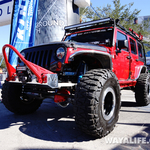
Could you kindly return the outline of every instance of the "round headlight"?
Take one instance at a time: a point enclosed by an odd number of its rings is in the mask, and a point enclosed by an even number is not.
[[[58,59],[62,59],[64,57],[65,53],[65,49],[62,47],[61,47],[57,49],[56,54],[56,55]]]

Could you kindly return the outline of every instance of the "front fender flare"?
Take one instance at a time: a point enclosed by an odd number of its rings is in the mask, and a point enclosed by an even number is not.
[[[90,55],[94,55],[94,57],[95,57],[101,62],[102,62],[104,68],[106,68],[112,70],[112,59],[110,54],[99,51],[91,50],[86,50],[82,51],[78,51],[70,55],[68,61],[73,61],[74,57],[76,57],[76,56],[85,54]]]

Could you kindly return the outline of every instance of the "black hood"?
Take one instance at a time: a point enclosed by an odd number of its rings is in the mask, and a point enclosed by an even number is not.
[[[76,42],[71,42],[63,41],[61,42],[53,42],[46,44],[36,46],[27,48],[21,51],[24,53],[26,59],[31,62],[49,70],[54,71],[56,70],[57,66],[57,62],[59,61],[63,64],[64,64],[65,58],[67,52],[67,48],[72,48],[76,49],[79,48],[88,50],[98,50],[106,52],[108,50],[104,47],[92,44]],[[60,61],[56,56],[56,50],[61,47],[63,47],[65,51],[65,55]],[[21,59],[18,59],[18,63],[21,65],[22,63],[23,62],[19,61]]]
[[[45,44],[37,45],[39,46],[33,46],[36,47],[41,47],[51,45],[56,45],[57,47],[57,45],[66,47],[81,48],[95,50],[107,51],[107,49],[105,47],[97,45],[87,43],[75,42],[71,42],[64,41],[60,42],[52,42]]]

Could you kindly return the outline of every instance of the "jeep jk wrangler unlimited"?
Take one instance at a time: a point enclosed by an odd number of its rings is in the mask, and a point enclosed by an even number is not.
[[[145,106],[149,104],[150,94],[150,88],[149,84],[150,78],[145,63],[145,54],[143,45],[141,42],[142,36],[137,34],[132,30],[127,30],[118,23],[120,21],[109,18],[105,18],[99,20],[73,25],[65,27],[65,36],[61,42],[54,42],[29,48],[22,50],[20,54],[14,47],[8,44],[3,46],[3,53],[8,71],[8,77],[2,88],[2,101],[6,108],[11,111],[18,114],[26,114],[34,112],[40,107],[42,100],[48,97],[54,96],[54,102],[65,108],[71,101],[73,103],[76,125],[86,133],[96,137],[103,137],[112,131],[118,119],[119,111],[121,106],[120,93],[120,89],[127,87],[132,87],[135,92],[135,97],[136,101],[139,106]],[[16,69],[9,64],[5,51],[6,46],[10,48],[18,55],[18,62]]]

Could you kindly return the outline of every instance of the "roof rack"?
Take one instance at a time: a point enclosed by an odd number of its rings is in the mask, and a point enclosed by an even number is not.
[[[81,23],[72,25],[68,26],[67,26],[64,28],[66,33],[70,33],[79,31],[89,29],[92,27],[97,28],[95,27],[108,26],[115,26],[115,25],[117,26],[124,31],[129,34],[136,39],[140,41],[144,40],[143,39],[143,36],[141,35],[139,35],[131,29],[129,27],[129,30],[128,30],[122,26],[120,25],[119,20],[120,19],[116,19],[116,20],[112,18],[105,18],[97,20]]]
[[[133,29],[129,28],[128,30],[124,27],[121,25],[120,24],[119,19],[116,19],[115,21],[116,25],[124,31],[129,34],[136,39],[140,41],[144,40],[143,39],[143,35],[139,34],[136,33]]]
[[[143,39],[143,35],[140,34],[140,35],[136,33],[133,29],[129,28],[129,30],[128,30],[119,24],[119,21],[116,25],[122,29],[124,31],[129,34],[136,39],[140,41],[144,40]]]
[[[95,26],[93,27],[106,24],[114,24],[114,19],[110,18],[104,18],[102,19],[101,19],[93,21],[86,22],[82,23],[69,26],[67,26],[64,28],[66,32],[70,32],[71,33],[72,32],[81,30],[86,29],[92,26]]]
[[[133,34],[140,40],[142,41],[143,39],[143,35],[139,34],[136,33],[133,29],[129,28],[129,29],[132,33]]]

